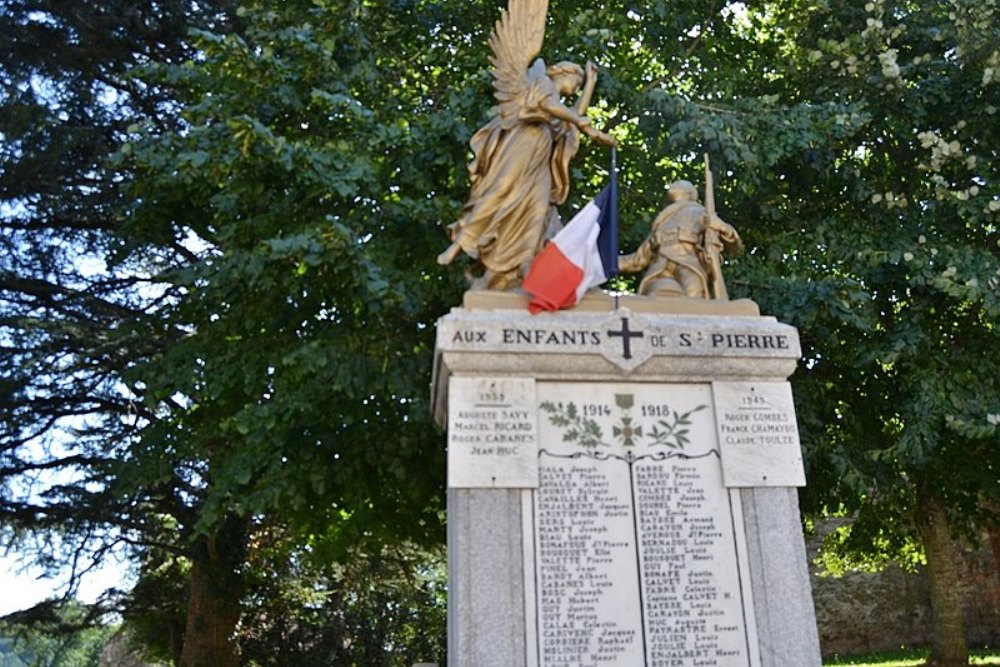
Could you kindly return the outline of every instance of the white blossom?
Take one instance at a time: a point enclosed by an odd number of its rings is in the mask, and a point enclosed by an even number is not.
[[[900,77],[900,68],[897,62],[898,53],[894,48],[877,55],[881,65],[882,74],[888,79],[896,79]]]
[[[994,51],[987,59],[985,65],[982,80],[982,84],[984,87],[989,85],[996,79],[997,71],[1000,67],[1000,51]]]

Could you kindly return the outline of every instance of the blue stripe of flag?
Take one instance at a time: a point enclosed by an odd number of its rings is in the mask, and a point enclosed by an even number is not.
[[[618,202],[617,169],[613,157],[609,183],[593,202],[600,210],[598,221],[600,230],[597,242],[598,251],[604,270],[605,275],[610,278],[619,274],[618,267]]]

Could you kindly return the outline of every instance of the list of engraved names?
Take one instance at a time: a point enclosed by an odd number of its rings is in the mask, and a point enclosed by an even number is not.
[[[642,660],[640,609],[631,602],[639,596],[638,580],[623,582],[615,572],[622,562],[635,569],[635,542],[629,498],[615,491],[624,480],[598,462],[584,460],[540,467],[540,489],[536,493],[536,550],[540,631],[540,646],[543,665],[634,664]]]
[[[640,384],[594,388],[582,401],[579,385],[539,384],[540,414],[539,487],[534,493],[533,534],[539,665],[581,666],[722,667],[753,664],[746,614],[751,613],[740,584],[736,526],[729,493],[723,486],[711,412],[697,406],[711,403],[709,388],[687,385],[674,401]],[[665,437],[668,427],[683,437]]]
[[[729,512],[708,489],[709,482],[721,486],[718,472],[719,460],[712,456],[703,459],[681,460],[665,463],[637,463],[634,468],[638,513],[639,548],[646,614],[646,639],[649,665],[669,666],[746,664],[745,638],[742,620],[738,581],[719,576],[736,557]]]

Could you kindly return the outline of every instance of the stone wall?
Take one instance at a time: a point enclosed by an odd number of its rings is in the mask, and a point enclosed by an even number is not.
[[[930,643],[932,616],[928,583],[924,572],[910,573],[892,567],[880,573],[850,573],[842,577],[819,576],[814,567],[812,583],[823,656],[849,655],[871,651],[897,649],[901,646],[922,646]],[[961,586],[965,601],[965,615],[967,638],[971,646],[1000,646],[1000,532],[991,536],[984,536],[980,549],[964,548],[960,554]]]

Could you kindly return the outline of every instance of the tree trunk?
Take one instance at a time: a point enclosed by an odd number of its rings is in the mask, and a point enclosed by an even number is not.
[[[228,516],[213,535],[199,538],[193,549],[189,586],[189,597],[184,642],[178,667],[239,667],[240,663],[234,636],[240,613],[240,604],[243,587],[240,572],[244,560],[246,532],[244,520]]]
[[[933,614],[933,646],[927,665],[937,667],[963,667],[969,664],[968,652],[966,644],[961,593],[959,585],[952,532],[946,511],[939,495],[924,484],[919,484],[917,491],[917,506],[916,527],[924,548],[926,556]]]

